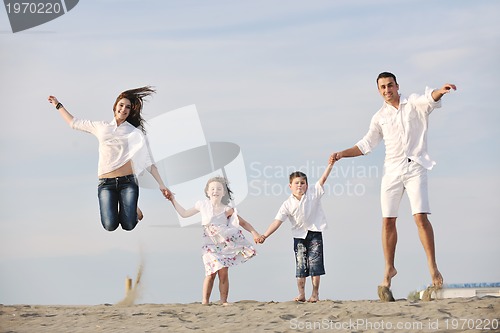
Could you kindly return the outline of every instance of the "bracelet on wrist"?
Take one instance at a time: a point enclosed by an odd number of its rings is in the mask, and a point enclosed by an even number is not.
[[[58,109],[64,106],[59,102],[56,106],[56,109]]]

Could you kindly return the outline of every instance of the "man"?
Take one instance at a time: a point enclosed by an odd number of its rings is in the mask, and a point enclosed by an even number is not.
[[[383,106],[372,118],[368,132],[354,147],[335,153],[336,160],[346,157],[354,157],[369,154],[383,138],[386,148],[386,155],[384,165],[384,174],[381,185],[382,227],[382,239],[385,262],[385,268],[383,280],[378,289],[379,298],[383,301],[394,301],[390,288],[392,279],[397,273],[394,263],[397,236],[396,221],[401,198],[406,189],[409,198],[413,216],[418,228],[418,233],[426,254],[430,273],[434,288],[442,288],[443,278],[437,267],[435,256],[434,235],[432,226],[427,216],[430,212],[427,187],[427,172],[436,164],[430,158],[427,152],[427,139],[428,117],[432,110],[441,106],[440,100],[442,96],[457,88],[454,84],[446,84],[440,89],[432,90],[427,87],[424,95],[413,94],[408,97],[401,96],[398,91],[399,87],[395,75],[388,72],[382,72],[377,78],[377,84],[379,92],[384,100]]]

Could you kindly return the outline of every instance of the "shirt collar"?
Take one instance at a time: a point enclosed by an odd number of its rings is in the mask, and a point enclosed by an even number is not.
[[[407,97],[400,94],[400,105],[407,104],[408,102],[407,98],[405,98]]]
[[[295,201],[300,202],[304,201],[304,199],[307,193],[307,190],[302,196],[300,200],[292,194],[290,196],[291,199]]]
[[[399,106],[400,106],[398,110],[400,109],[401,105],[407,104],[408,102],[407,98],[404,96],[400,94],[399,95],[400,99]],[[389,104],[385,101],[383,101],[383,104],[382,109],[390,109],[394,108],[393,106]]]
[[[110,125],[112,125],[115,129],[119,127],[117,123],[116,118],[112,117],[114,118],[110,121]],[[132,126],[134,125],[132,125],[126,121],[124,121],[120,126],[124,125],[127,126],[126,124],[128,123],[129,124]]]

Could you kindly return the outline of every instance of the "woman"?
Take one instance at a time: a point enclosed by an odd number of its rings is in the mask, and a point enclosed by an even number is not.
[[[73,117],[55,96],[49,96],[48,101],[55,106],[65,121],[74,129],[81,130],[95,135],[99,142],[99,155],[98,174],[99,178],[98,193],[102,226],[109,231],[114,231],[120,224],[123,229],[128,231],[133,230],[142,217],[142,213],[137,206],[139,194],[139,189],[136,176],[147,169],[159,184],[160,190],[166,198],[170,198],[171,192],[164,184],[150,154],[144,127],[144,120],[141,114],[144,98],[156,92],[149,86],[123,91],[117,98],[113,106],[114,116],[113,120],[109,122],[84,120]]]

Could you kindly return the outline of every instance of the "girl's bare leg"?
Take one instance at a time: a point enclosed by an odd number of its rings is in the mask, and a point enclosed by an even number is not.
[[[220,298],[220,302],[225,305],[229,304],[228,303],[227,301],[228,297],[229,287],[228,270],[228,267],[224,267],[217,272],[219,277],[219,284]]]
[[[203,284],[203,295],[202,304],[207,305],[208,305],[214,282],[217,273],[212,273],[212,274],[205,276],[205,278]]]

